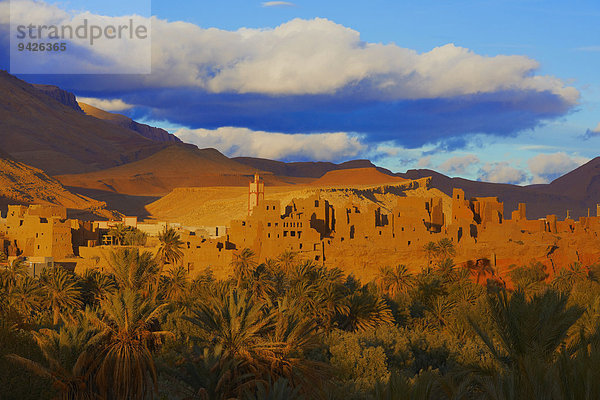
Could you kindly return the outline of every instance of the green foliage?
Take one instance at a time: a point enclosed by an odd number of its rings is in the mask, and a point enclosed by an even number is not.
[[[164,231],[159,234],[160,247],[157,256],[162,264],[177,264],[183,259],[183,254],[182,249],[184,245],[180,238],[180,236],[175,229],[165,227]]]
[[[215,279],[210,268],[191,276],[180,262],[181,239],[173,229],[164,231],[159,256],[132,248],[121,248],[109,256],[111,274],[92,269],[80,277],[59,267],[46,270],[40,278],[30,278],[19,261],[0,272],[0,398],[139,399],[326,399],[595,399],[600,397],[600,285],[596,266],[572,265],[557,272],[549,286],[543,264],[512,268],[509,278],[516,289],[513,293],[484,259],[462,268],[453,265],[454,245],[449,239],[425,245],[431,263],[417,273],[405,265],[381,268],[375,281],[364,284],[355,278],[303,259],[293,251],[261,263],[249,249],[241,250],[232,261],[233,276],[224,282]]]
[[[385,350],[382,346],[373,344],[361,339],[358,335],[339,332],[334,332],[329,339],[331,358],[330,362],[336,373],[338,379],[352,384],[357,390],[366,391],[373,389],[378,382],[387,381],[390,375],[387,364],[388,364]]]
[[[529,266],[515,267],[510,271],[509,276],[516,287],[528,291],[536,292],[544,288],[545,284],[544,285],[545,279],[549,276],[546,272],[546,268],[541,262],[535,262]]]
[[[28,359],[38,362],[42,362],[43,356],[41,351],[36,344],[31,334],[21,330],[16,330],[0,322],[0,399],[7,400],[35,400],[47,398],[51,398],[54,393],[51,380],[43,378],[31,373],[23,366],[15,363],[6,357],[9,354],[18,354]]]

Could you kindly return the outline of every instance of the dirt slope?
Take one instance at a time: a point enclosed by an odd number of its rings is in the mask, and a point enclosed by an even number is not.
[[[154,142],[133,131],[86,115],[62,103],[31,85],[3,71],[0,71],[0,148],[17,160],[43,170],[50,175],[95,171],[138,160],[153,154],[166,145]]]
[[[406,182],[407,179],[402,178],[385,174],[379,171],[375,168],[357,168],[355,169],[346,169],[330,171],[320,178],[310,184],[314,186],[336,186],[359,185],[370,185],[392,183],[399,183]]]
[[[370,168],[378,168],[382,173],[392,174],[390,171],[377,167],[368,160],[355,160],[349,161],[339,164],[328,162],[284,162],[258,158],[246,157],[235,157],[233,160],[260,170],[271,172],[276,175],[281,176],[312,178],[319,178],[331,171],[343,169]]]
[[[178,222],[190,226],[228,225],[232,219],[240,219],[247,216],[248,198],[248,192],[246,187],[206,187],[204,188],[179,188],[158,200],[146,206],[147,213],[154,219]],[[444,204],[449,210],[450,204],[450,198],[436,189],[419,188],[415,190],[410,190],[410,182],[381,185],[350,185],[342,190],[334,187],[319,187],[302,185],[292,186],[265,187],[265,200],[279,200],[282,206],[289,204],[294,198],[306,198],[318,192],[322,198],[326,199],[339,210],[351,200],[362,207],[374,204],[390,211],[395,206],[398,198],[404,196],[412,196],[425,197],[440,196],[444,198]]]
[[[193,145],[181,144],[175,144],[145,159],[136,162],[105,170],[91,173],[74,175],[64,175],[56,177],[66,186],[108,191],[139,196],[146,196],[165,195],[177,187],[237,186],[242,186],[246,188],[256,170],[252,168],[233,161],[214,149],[199,149]],[[268,185],[283,185],[294,183],[293,180],[279,179],[272,174],[262,174]]]
[[[56,180],[50,177],[40,170],[26,165],[12,159],[3,157],[0,152],[0,208],[4,209],[7,204],[30,204],[35,203],[60,205],[70,209],[81,210],[101,210],[105,204],[87,197],[75,194],[67,190]]]

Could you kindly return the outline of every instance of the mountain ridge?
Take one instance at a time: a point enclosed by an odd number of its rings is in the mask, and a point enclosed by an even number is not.
[[[149,125],[140,123],[122,114],[108,112],[79,101],[78,105],[85,114],[130,130],[134,131],[147,138],[156,142],[177,143],[183,143],[178,137],[161,128],[153,127]]]

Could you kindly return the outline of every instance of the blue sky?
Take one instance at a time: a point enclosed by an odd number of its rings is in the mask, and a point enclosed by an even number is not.
[[[600,154],[600,74],[600,3],[596,1],[368,1],[295,1],[291,4],[266,6],[259,1],[153,1],[153,72],[151,77],[52,75],[22,75],[28,81],[59,84],[84,99],[167,129],[200,146],[218,147],[225,154],[259,156],[289,160],[327,159],[335,162],[364,157],[397,172],[425,166],[453,176],[522,184],[546,182]],[[148,2],[97,1],[85,3],[88,11],[113,16],[148,12]],[[57,3],[61,8],[78,9],[76,0]],[[8,69],[6,57],[0,58],[0,68]]]

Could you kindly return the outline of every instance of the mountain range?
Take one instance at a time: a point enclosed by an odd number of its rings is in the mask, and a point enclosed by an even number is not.
[[[90,208],[95,200],[108,202],[109,208],[132,212],[180,187],[245,186],[255,172],[260,173],[268,186],[362,185],[401,182],[406,179],[432,178],[430,186],[450,195],[453,188],[462,188],[468,197],[482,197],[495,196],[505,203],[506,217],[521,202],[528,204],[528,218],[538,218],[552,213],[564,218],[568,209],[573,217],[585,216],[590,208],[593,214],[600,197],[600,157],[545,185],[521,186],[482,182],[449,177],[432,170],[420,169],[397,173],[376,166],[368,160],[355,160],[338,164],[326,162],[285,162],[249,157],[229,158],[214,149],[200,149],[193,145],[183,143],[175,136],[161,129],[142,124],[120,114],[110,113],[84,103],[79,103],[73,94],[51,85],[32,85],[0,70],[0,185],[1,207],[11,201],[22,203],[46,201],[65,204],[69,207]]]

